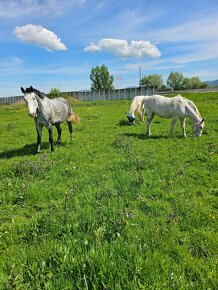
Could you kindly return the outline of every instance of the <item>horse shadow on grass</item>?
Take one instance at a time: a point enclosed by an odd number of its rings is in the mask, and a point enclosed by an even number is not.
[[[13,149],[0,152],[0,159],[9,159],[15,157],[24,156],[28,156],[35,155],[36,151],[36,143],[31,143],[33,144],[27,144],[24,146],[20,148]],[[49,142],[42,142],[41,145],[41,152],[42,154],[44,150],[49,148],[50,146]],[[62,146],[66,145],[65,142],[62,142],[60,146],[60,147]],[[56,145],[55,148],[59,147],[59,146]]]
[[[120,120],[119,121],[117,125],[122,126],[130,126],[130,122],[128,120],[122,119]]]
[[[151,138],[148,138],[146,134],[144,133],[138,134],[140,133],[122,133],[124,134],[120,134],[127,137],[133,137],[138,139],[147,140],[149,141],[150,140],[168,139],[173,139],[167,135],[155,135],[153,136],[152,134]],[[182,139],[184,137],[180,136],[174,136],[176,137],[172,137],[175,138]]]

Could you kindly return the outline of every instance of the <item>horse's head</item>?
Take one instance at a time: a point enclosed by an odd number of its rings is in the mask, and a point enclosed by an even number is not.
[[[200,137],[202,135],[202,131],[204,126],[204,119],[201,120],[201,121],[194,124],[192,128],[193,128],[194,134],[198,137]]]
[[[37,116],[38,106],[37,95],[35,91],[36,91],[31,85],[30,88],[26,88],[26,90],[22,87],[21,86],[21,90],[24,94],[24,100],[28,108],[29,114],[30,117],[35,118]]]
[[[134,125],[135,123],[135,117],[128,113],[127,114],[126,112],[127,116],[128,121],[129,119],[130,125]]]

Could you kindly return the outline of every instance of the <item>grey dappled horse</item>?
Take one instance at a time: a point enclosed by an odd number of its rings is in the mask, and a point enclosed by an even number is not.
[[[55,151],[54,150],[53,141],[52,126],[55,125],[58,133],[57,145],[61,143],[61,129],[60,124],[65,121],[67,121],[68,126],[70,133],[70,140],[72,140],[72,131],[73,133],[72,125],[72,121],[78,121],[79,117],[74,113],[70,105],[67,100],[63,98],[59,98],[49,99],[45,94],[34,88],[31,86],[25,89],[21,87],[21,90],[24,94],[24,99],[26,104],[28,108],[29,114],[30,117],[34,118],[36,124],[37,136],[37,148],[36,153],[40,153],[40,147],[42,134],[42,130],[44,126],[48,129],[49,135],[49,140],[51,148],[51,152]]]

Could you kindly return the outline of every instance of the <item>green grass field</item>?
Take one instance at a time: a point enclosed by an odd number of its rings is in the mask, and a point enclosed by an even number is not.
[[[57,148],[54,154],[50,153],[47,130],[43,129],[42,151],[38,156],[33,155],[36,145],[36,134],[34,121],[29,117],[23,104],[0,106],[1,125],[0,136],[0,289],[51,289],[58,290],[89,289],[126,290],[149,289],[218,289],[216,274],[217,259],[216,224],[217,169],[218,137],[218,95],[214,93],[192,94],[182,95],[194,101],[205,120],[205,128],[201,138],[192,136],[191,123],[187,120],[187,138],[181,138],[181,130],[179,122],[176,126],[173,139],[167,138],[171,121],[155,117],[151,126],[153,138],[149,141],[145,136],[145,124],[140,124],[138,120],[135,126],[127,126],[125,120],[131,101],[100,101],[93,103],[72,102],[74,110],[81,116],[81,124],[74,124],[74,141],[70,144],[67,124],[63,124],[62,146]],[[57,135],[54,127],[55,140]]]

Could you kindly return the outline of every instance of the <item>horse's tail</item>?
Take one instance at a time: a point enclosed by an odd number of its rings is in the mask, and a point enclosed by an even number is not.
[[[74,112],[73,111],[71,107],[69,105],[69,115],[67,119],[68,122],[79,123],[80,121],[81,120],[79,115]]]
[[[70,122],[75,123],[79,123],[81,119],[80,119],[79,115],[72,111],[70,116],[68,117],[67,121]]]

